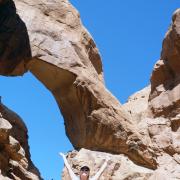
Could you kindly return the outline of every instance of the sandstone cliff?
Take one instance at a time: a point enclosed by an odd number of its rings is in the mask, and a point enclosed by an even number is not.
[[[167,178],[176,179],[180,178],[180,170],[178,165],[180,162],[179,152],[180,146],[179,142],[180,136],[179,128],[180,96],[180,88],[179,84],[180,70],[180,51],[179,47],[180,19],[180,10],[177,10],[173,16],[172,24],[164,40],[161,57],[153,71],[151,79],[151,85],[143,90],[133,95],[126,104],[121,105],[113,95],[106,89],[103,78],[103,71],[101,59],[97,48],[91,36],[83,26],[80,20],[79,14],[67,0],[50,1],[52,0],[15,0],[15,6],[12,0],[0,0],[0,8],[8,10],[4,12],[1,17],[6,16],[9,20],[0,19],[0,37],[5,34],[4,39],[0,39],[0,45],[4,48],[0,55],[0,75],[13,76],[22,75],[29,70],[51,91],[55,98],[64,117],[66,132],[75,149],[86,148],[69,154],[69,159],[76,169],[79,169],[78,164],[89,161],[92,172],[100,166],[102,159],[106,156],[111,156],[111,160],[108,172],[103,175],[101,179],[162,179],[162,173],[166,173],[163,179]],[[67,171],[63,177],[68,180]],[[96,151],[103,151],[107,153],[101,153]],[[18,37],[18,41],[13,37]]]

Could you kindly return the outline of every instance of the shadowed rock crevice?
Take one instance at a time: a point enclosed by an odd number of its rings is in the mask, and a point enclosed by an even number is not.
[[[31,57],[31,52],[28,34],[27,31],[26,25],[16,13],[16,8],[14,2],[11,0],[2,0],[0,3],[0,73],[4,75],[19,75],[23,74],[26,70],[24,65],[26,60],[27,62]]]

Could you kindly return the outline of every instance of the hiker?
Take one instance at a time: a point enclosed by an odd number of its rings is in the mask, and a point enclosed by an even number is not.
[[[88,166],[85,166],[81,167],[80,171],[79,175],[80,173],[79,177],[75,175],[75,174],[71,168],[67,160],[65,155],[62,153],[59,154],[62,156],[62,157],[64,161],[65,165],[67,168],[70,176],[72,180],[98,180],[102,173],[105,169],[107,167],[107,163],[109,159],[110,158],[106,158],[105,162],[104,163],[94,177],[90,178],[89,175],[90,177],[90,170]]]

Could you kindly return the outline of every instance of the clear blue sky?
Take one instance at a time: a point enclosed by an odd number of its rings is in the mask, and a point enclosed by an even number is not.
[[[123,103],[127,100],[128,96],[149,84],[149,80],[154,64],[160,56],[162,41],[170,23],[173,11],[179,7],[179,0],[151,0],[147,1],[143,0],[113,0],[109,1],[103,0],[71,0],[72,4],[79,10],[83,22],[94,38],[101,53],[104,67],[105,79],[108,89]],[[45,180],[51,180],[49,179],[59,180],[63,163],[62,159],[58,156],[58,151],[66,152],[72,149],[72,147],[64,132],[63,119],[58,109],[56,102],[48,90],[29,73],[22,77],[10,78],[0,76],[0,94],[4,103],[10,108],[19,114],[25,122],[29,130],[29,143],[33,162],[36,164]]]

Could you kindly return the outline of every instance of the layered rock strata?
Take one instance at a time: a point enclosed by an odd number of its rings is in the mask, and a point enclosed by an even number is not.
[[[17,180],[40,180],[40,174],[32,162],[30,158],[30,154],[29,150],[28,141],[27,129],[24,123],[20,117],[2,104],[1,102],[0,104],[0,179],[3,180],[12,180],[10,179]]]

